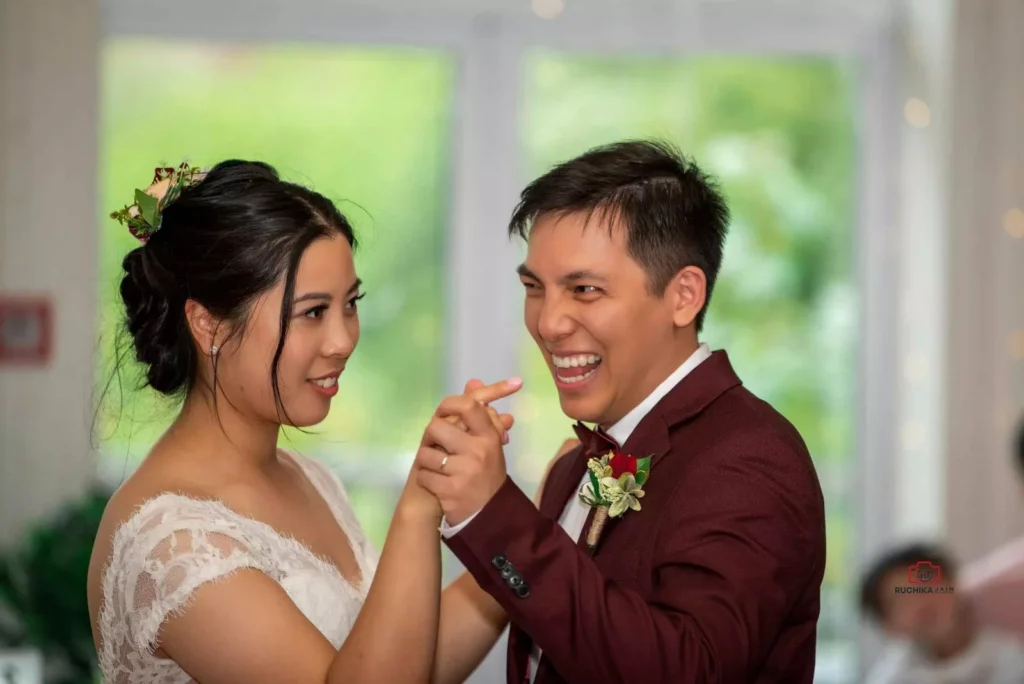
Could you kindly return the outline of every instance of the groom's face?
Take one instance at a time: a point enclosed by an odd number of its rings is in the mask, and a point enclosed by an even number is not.
[[[646,271],[628,254],[625,230],[610,226],[598,211],[588,217],[586,213],[539,217],[530,230],[527,257],[519,272],[525,291],[525,324],[546,359],[558,390],[562,409],[570,418],[610,426],[642,401],[680,362],[670,353],[676,335],[672,297],[657,297],[648,290]]]

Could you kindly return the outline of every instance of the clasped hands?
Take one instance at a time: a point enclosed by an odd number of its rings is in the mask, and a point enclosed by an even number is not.
[[[436,499],[448,526],[456,526],[480,511],[501,487],[507,476],[503,445],[508,443],[508,432],[514,424],[514,416],[504,413],[500,414],[489,404],[513,394],[521,388],[522,380],[514,378],[490,385],[474,379],[467,382],[462,395],[449,396],[441,402],[425,432],[416,456],[413,472],[417,484]],[[579,444],[577,439],[566,439],[547,467],[538,487],[535,502],[538,506],[548,473],[556,460]]]
[[[437,498],[448,526],[458,525],[480,510],[501,487],[507,476],[503,447],[508,441],[508,430],[515,424],[511,414],[500,414],[489,404],[515,393],[522,387],[522,380],[515,378],[486,386],[480,380],[471,380],[466,385],[463,394],[446,397],[439,405],[425,431],[416,456],[414,468],[417,484]]]

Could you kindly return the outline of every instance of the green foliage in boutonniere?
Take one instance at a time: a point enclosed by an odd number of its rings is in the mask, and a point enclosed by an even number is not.
[[[610,453],[598,459],[594,457],[588,461],[589,479],[582,487],[579,493],[580,499],[586,504],[597,509],[587,537],[587,544],[592,553],[596,548],[602,530],[608,517],[620,517],[627,510],[641,510],[640,499],[645,495],[642,486],[648,481],[652,457],[638,458],[618,452]]]

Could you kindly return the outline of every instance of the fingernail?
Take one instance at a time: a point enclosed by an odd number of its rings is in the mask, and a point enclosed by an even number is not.
[[[504,431],[502,435],[502,444],[506,446],[509,442],[509,436],[508,431]]]
[[[513,388],[522,386],[524,380],[520,377],[514,377],[507,380],[506,382],[508,386]]]

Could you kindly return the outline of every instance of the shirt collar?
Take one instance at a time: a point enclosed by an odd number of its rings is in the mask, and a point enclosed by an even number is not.
[[[696,351],[692,354],[649,395],[621,419],[607,430],[608,435],[620,445],[624,444],[641,421],[656,405],[694,369],[712,355],[707,343],[701,343]]]

